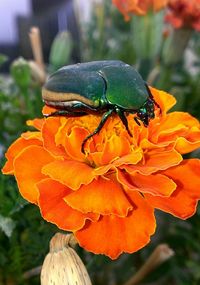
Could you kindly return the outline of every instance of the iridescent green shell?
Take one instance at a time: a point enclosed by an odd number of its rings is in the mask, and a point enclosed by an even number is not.
[[[115,105],[120,107],[125,110],[136,110],[142,106],[149,96],[143,80],[134,68],[127,64],[117,60],[113,60],[109,61],[97,61],[66,66],[60,69],[49,77],[49,78],[43,89],[43,99],[46,101],[60,102],[75,101],[81,102],[91,107],[98,108],[100,109],[110,105]]]

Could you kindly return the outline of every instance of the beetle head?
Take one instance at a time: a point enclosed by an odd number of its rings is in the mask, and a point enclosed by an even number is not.
[[[140,108],[137,113],[137,119],[138,119],[143,122],[144,126],[147,127],[149,123],[149,119],[148,114],[146,108]],[[135,121],[138,123],[138,120]]]
[[[146,128],[149,124],[150,119],[153,119],[155,116],[154,112],[155,108],[154,107],[154,103],[152,99],[150,98],[149,97],[142,107],[138,110],[136,114],[137,114],[137,119],[141,120],[143,123]],[[138,123],[138,120],[135,121]]]

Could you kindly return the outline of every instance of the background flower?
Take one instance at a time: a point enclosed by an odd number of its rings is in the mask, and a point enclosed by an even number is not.
[[[154,214],[154,208],[159,209],[185,220],[195,213],[197,202],[200,197],[200,180],[199,173],[200,161],[196,159],[183,159],[182,154],[190,152],[200,146],[200,126],[198,121],[187,113],[179,112],[166,113],[175,103],[175,99],[170,95],[152,88],[153,95],[163,111],[156,110],[156,118],[150,122],[149,128],[139,126],[134,122],[133,115],[128,116],[129,126],[134,137],[130,137],[118,117],[114,116],[109,119],[102,131],[87,142],[85,149],[86,155],[81,152],[81,146],[83,139],[97,127],[101,117],[90,115],[78,118],[50,117],[46,119],[38,119],[28,122],[38,130],[24,133],[21,137],[12,144],[6,154],[8,160],[3,169],[4,174],[14,174],[17,181],[20,192],[25,199],[39,206],[44,219],[55,224],[61,229],[74,232],[79,244],[86,249],[95,253],[105,254],[112,258],[116,258],[123,252],[134,252],[145,246],[150,241],[150,237],[155,231],[156,224]]]
[[[176,28],[178,28],[182,27],[196,29],[194,30],[200,31],[200,1],[198,0],[189,0],[191,1],[183,0],[170,0],[168,5],[169,9],[168,13],[166,16],[166,21],[170,23]]]
[[[112,0],[113,3],[117,8],[124,16],[126,20],[129,20],[130,19],[130,15],[134,14],[139,15],[145,15],[150,10],[154,10],[152,11],[157,12],[167,6],[168,0],[127,0],[129,1],[123,0]]]

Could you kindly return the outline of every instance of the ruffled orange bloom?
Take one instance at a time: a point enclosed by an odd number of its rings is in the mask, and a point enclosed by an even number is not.
[[[187,28],[191,28],[200,31],[200,0],[189,0],[191,1],[185,0],[170,0],[168,5],[169,9],[168,13],[166,16],[166,21],[172,24],[175,28],[180,28],[182,27]]]
[[[80,245],[87,250],[97,254],[104,254],[114,259],[124,252],[131,253],[137,251],[149,243],[151,235],[155,233],[156,223],[153,210],[159,209],[182,219],[186,219],[195,213],[198,200],[200,199],[200,159],[183,159],[182,154],[190,152],[200,147],[200,125],[198,121],[187,113],[179,112],[166,113],[175,104],[175,100],[170,94],[151,88],[153,95],[163,111],[156,110],[156,118],[151,121],[149,127],[137,126],[131,114],[127,117],[133,137],[129,136],[120,120],[117,116],[110,117],[99,134],[88,140],[85,147],[85,156],[81,151],[82,140],[95,129],[101,120],[101,116],[89,115],[77,118],[51,117],[44,119],[36,119],[27,123],[36,127],[36,131],[23,133],[10,147],[6,154],[7,160],[2,173],[15,175],[21,195],[29,201],[38,205],[45,220],[55,224],[60,228],[74,233]]]
[[[167,4],[169,0],[112,0],[113,3],[117,8],[123,15],[125,19],[125,20],[129,20],[131,14],[141,15],[145,15],[150,10],[154,10],[152,11],[156,12],[166,7]]]

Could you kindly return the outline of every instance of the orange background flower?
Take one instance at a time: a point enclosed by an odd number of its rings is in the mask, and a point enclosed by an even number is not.
[[[175,28],[179,28],[183,27],[188,28],[192,28],[198,31],[200,31],[200,0],[189,0],[191,1],[185,0],[170,0],[169,3],[169,10],[167,15],[166,16],[166,21],[172,24]]]
[[[156,12],[166,7],[167,4],[169,0],[113,0],[113,3],[117,8],[123,15],[125,18],[125,20],[129,20],[131,14],[141,15],[145,15],[149,10],[154,10],[152,11]]]
[[[96,128],[101,120],[101,116],[89,115],[77,118],[51,117],[44,119],[36,119],[27,123],[37,129],[33,132],[26,132],[17,140],[13,143],[6,153],[7,160],[2,173],[15,175],[22,197],[39,206],[44,219],[55,224],[60,228],[74,233],[80,245],[91,252],[98,254],[104,254],[114,259],[124,252],[132,253],[145,246],[149,241],[156,228],[154,210],[159,209],[180,218],[185,219],[193,215],[196,210],[197,202],[200,198],[200,159],[183,159],[182,154],[190,152],[200,147],[200,125],[198,121],[187,113],[179,112],[166,113],[175,104],[175,100],[170,94],[151,88],[152,93],[162,110],[162,114],[157,109],[155,119],[151,120],[149,127],[138,126],[133,119],[134,115],[128,115],[128,121],[133,137],[129,136],[118,116],[111,117],[99,134],[87,141],[85,148],[86,156],[81,151],[81,145],[84,138]],[[44,112],[49,112],[47,107]]]

